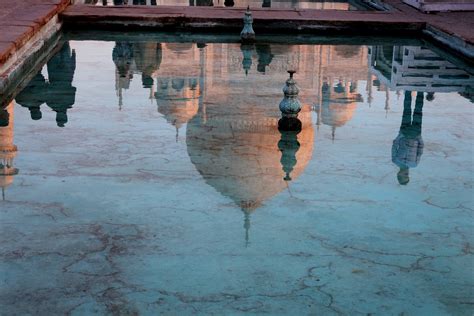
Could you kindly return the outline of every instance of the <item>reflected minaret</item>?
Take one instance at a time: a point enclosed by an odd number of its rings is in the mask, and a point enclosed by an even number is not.
[[[7,108],[0,109],[0,186],[2,189],[2,199],[5,200],[5,189],[13,183],[14,176],[18,173],[18,169],[13,167],[13,161],[17,153],[17,147],[13,144],[14,138],[14,102],[12,101],[5,107]]]
[[[288,181],[292,181],[291,173],[296,165],[297,161],[296,154],[300,147],[297,136],[300,131],[284,131],[280,130],[281,138],[278,143],[278,147],[281,153],[281,157],[280,162],[282,166],[282,169],[285,174],[283,180]]]
[[[368,74],[367,83],[367,100],[370,108],[373,100],[372,92],[373,94],[373,77],[369,70]]]
[[[388,87],[384,87],[386,88],[385,93],[385,106],[384,108],[386,112],[386,118],[390,109],[390,98],[389,89]]]
[[[241,47],[242,54],[243,56],[242,63],[242,67],[244,70],[246,76],[247,76],[250,69],[251,69],[252,63],[252,56],[255,46],[252,44],[242,44]]]
[[[411,91],[405,91],[404,106],[401,125],[398,136],[394,140],[392,146],[392,162],[397,165],[400,169],[396,176],[400,185],[407,185],[409,181],[409,169],[417,166],[423,153],[424,144],[422,137],[422,111],[424,99],[423,92],[417,92],[413,114],[411,109],[412,99],[412,95]]]
[[[133,75],[131,67],[133,60],[133,44],[126,42],[116,42],[114,49],[113,47],[112,58],[114,63],[116,67],[115,78],[115,88],[117,93],[119,105],[119,110],[121,110],[123,105],[123,101],[122,90],[129,89],[131,79],[133,78]]]
[[[250,237],[249,235],[251,223],[250,222],[250,212],[249,212],[244,209],[242,209],[242,210],[244,214],[244,226],[243,226],[245,230],[245,245],[247,248],[250,243]]]

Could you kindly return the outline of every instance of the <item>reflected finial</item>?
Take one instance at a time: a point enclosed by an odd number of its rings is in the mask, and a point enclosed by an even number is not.
[[[242,44],[243,43],[251,43],[255,42],[255,33],[252,26],[253,22],[252,13],[251,14],[249,4],[243,18],[244,26],[240,34]]]
[[[280,162],[282,166],[282,169],[285,175],[283,179],[285,181],[292,181],[291,175],[291,171],[292,172],[297,163],[296,153],[297,153],[300,147],[300,143],[298,141],[298,136],[299,131],[284,131],[280,130],[281,137],[278,143],[278,147],[281,153],[281,157]]]
[[[5,201],[5,189],[6,188],[2,187],[2,200]]]
[[[250,215],[248,211],[243,210],[244,214],[244,226],[243,226],[245,229],[245,247],[247,248],[250,243],[249,239],[250,221]]]
[[[288,70],[290,77],[286,80],[285,85],[283,88],[284,97],[283,98],[279,105],[279,108],[282,114],[282,118],[279,120],[278,125],[279,130],[290,131],[300,131],[302,126],[301,125],[301,121],[297,118],[298,114],[301,110],[301,104],[298,99],[299,90],[293,77],[295,70]]]
[[[176,132],[176,144],[178,142],[179,134],[179,129],[175,124]]]
[[[336,127],[334,126],[332,126],[332,141],[334,144],[335,137],[335,133]]]
[[[122,93],[122,88],[119,88],[119,111],[123,110],[122,109],[123,102]]]
[[[252,63],[252,56],[254,49],[255,48],[253,44],[242,44],[241,47],[241,49],[243,57],[242,62],[242,66],[244,70],[246,76],[247,76],[250,69],[251,69]]]

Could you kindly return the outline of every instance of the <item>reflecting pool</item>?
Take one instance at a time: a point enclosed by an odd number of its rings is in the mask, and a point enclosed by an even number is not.
[[[472,315],[474,294],[473,251],[473,75],[470,68],[420,42],[365,45],[343,44],[285,44],[267,41],[248,46],[230,42],[181,42],[173,37],[145,41],[140,36],[115,40],[61,40],[46,64],[22,86],[0,112],[0,184],[4,198],[0,201],[1,279],[0,304],[5,315],[106,314],[122,315],[191,314],[295,314]],[[299,87],[301,132],[280,132],[277,127],[282,90],[290,68]]]

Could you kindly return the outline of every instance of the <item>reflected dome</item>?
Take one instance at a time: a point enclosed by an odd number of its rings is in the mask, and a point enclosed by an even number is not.
[[[323,83],[322,92],[323,99],[322,103],[321,116],[322,122],[333,127],[341,127],[351,120],[357,107],[356,102],[362,101],[362,96],[357,91],[357,87],[356,83],[352,83],[346,82],[344,85],[343,82],[339,82],[331,88],[327,83]]]
[[[179,128],[193,118],[198,113],[199,103],[199,99],[201,91],[199,86],[194,79],[186,79],[182,78],[178,80],[177,79],[157,78],[157,90],[155,93],[155,97],[159,113],[163,114],[167,122]],[[176,89],[175,82],[179,82],[181,89]]]
[[[357,106],[355,102],[343,103],[327,102],[329,103],[323,103],[322,114],[322,122],[327,125],[335,127],[340,127],[344,125],[351,120],[354,114],[355,110]]]
[[[205,113],[201,112],[188,123],[186,137],[188,154],[192,162],[205,181],[223,195],[233,200],[235,204],[247,212],[256,209],[265,201],[287,188],[288,182],[283,179],[287,176],[285,170],[291,169],[291,177],[294,181],[304,170],[312,156],[314,132],[311,122],[310,106],[304,105],[299,117],[303,125],[303,130],[297,135],[297,140],[300,144],[296,153],[296,164],[293,159],[290,167],[282,166],[282,150],[281,135],[277,128],[279,116],[278,106],[261,106],[252,104],[242,105],[216,105],[207,108]]]

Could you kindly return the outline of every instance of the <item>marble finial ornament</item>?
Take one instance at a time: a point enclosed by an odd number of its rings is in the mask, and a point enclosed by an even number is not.
[[[296,71],[292,70],[287,71],[291,77],[287,80],[285,85],[283,89],[284,95],[284,99],[279,103],[279,108],[282,113],[282,117],[279,121],[278,125],[280,130],[292,131],[296,131],[301,130],[301,121],[297,118],[298,114],[301,110],[301,104],[298,99],[298,95],[299,91],[298,87],[296,86],[296,82],[293,78],[293,76]]]
[[[251,43],[255,41],[255,33],[252,26],[253,22],[253,18],[249,6],[248,6],[243,18],[244,24],[244,26],[240,34],[241,38],[242,43]]]

